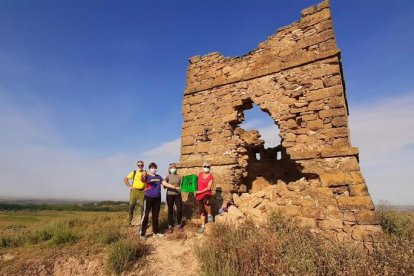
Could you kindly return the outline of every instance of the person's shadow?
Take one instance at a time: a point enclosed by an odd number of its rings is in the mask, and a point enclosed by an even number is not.
[[[219,210],[222,206],[224,201],[222,195],[223,192],[221,187],[217,187],[215,190],[215,193],[212,195],[211,200],[212,214],[213,216],[217,215]]]

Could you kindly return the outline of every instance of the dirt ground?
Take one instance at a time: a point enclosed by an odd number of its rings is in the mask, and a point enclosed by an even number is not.
[[[196,246],[201,243],[205,236],[196,233],[197,228],[194,224],[189,224],[184,228],[184,232],[180,232],[176,231],[172,234],[168,234],[163,238],[155,238],[151,237],[152,233],[152,229],[148,229],[147,234],[149,238],[145,241],[152,246],[151,253],[141,262],[137,264],[128,272],[124,275],[177,275],[184,276],[199,275],[198,270],[199,266],[195,251]],[[131,230],[135,236],[138,228],[137,221],[131,229]]]
[[[152,237],[152,229],[148,228],[147,235],[148,238],[145,242],[151,246],[150,253],[145,257],[134,264],[126,271],[120,275],[178,275],[182,276],[199,275],[199,265],[195,252],[196,246],[202,242],[205,236],[196,233],[197,229],[197,225],[191,224],[184,226],[184,232],[180,232],[176,231],[161,238],[156,238]],[[58,249],[46,252],[40,256],[38,251],[26,250],[24,253],[17,249],[5,254],[0,254],[0,275],[19,275],[24,271],[24,275],[56,275],[60,276],[73,275],[112,275],[107,266],[107,254],[103,253],[91,254],[85,254],[81,252],[67,251],[63,252]],[[134,221],[132,227],[128,227],[129,235],[138,238],[138,225],[139,221]],[[15,270],[3,270],[2,266],[11,262],[15,263]]]

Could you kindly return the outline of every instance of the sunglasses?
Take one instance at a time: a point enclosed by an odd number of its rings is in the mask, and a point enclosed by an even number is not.
[[[144,167],[144,165],[140,164],[138,164],[137,167]]]
[[[203,166],[203,168],[210,168],[210,166]]]

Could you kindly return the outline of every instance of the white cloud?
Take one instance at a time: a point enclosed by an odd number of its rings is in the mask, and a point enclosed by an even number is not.
[[[378,202],[381,199],[387,200],[394,204],[414,204],[414,187],[411,182],[414,178],[414,172],[412,168],[414,157],[413,153],[414,135],[414,93],[408,95],[387,99],[382,101],[369,104],[355,106],[350,108],[350,124],[351,140],[353,145],[359,148],[360,152],[360,164],[374,202]]]
[[[263,121],[259,119],[250,119],[252,120],[247,120],[243,121],[240,125],[240,127],[246,130],[250,130],[255,129],[262,125],[263,125]]]
[[[179,138],[172,141],[162,143],[159,147],[143,152],[142,157],[146,163],[147,166],[151,161],[157,163],[158,167],[158,173],[163,176],[165,176],[167,172],[168,166],[171,163],[175,163],[179,162],[180,155],[181,139]]]
[[[179,160],[180,139],[161,144],[160,147],[145,151],[141,154],[129,151],[102,157],[88,151],[79,151],[65,146],[56,130],[48,119],[51,113],[47,106],[36,106],[37,108],[22,106],[10,97],[0,94],[0,125],[1,129],[0,144],[1,153],[0,158],[0,196],[11,196],[45,198],[58,198],[92,200],[128,200],[128,191],[123,184],[123,178],[130,171],[134,169],[136,159],[144,159],[147,163],[153,161],[158,162],[161,175],[165,174],[168,163]]]
[[[281,139],[279,135],[280,132],[276,125],[270,125],[272,126],[262,127],[257,129],[261,135],[261,139],[265,141],[265,148],[270,148],[278,146],[280,143]]]
[[[409,145],[414,143],[414,93],[404,96],[364,105],[355,106],[350,108],[350,117],[351,138],[353,143],[361,148],[361,151],[364,155],[364,159],[371,159],[385,157],[386,154],[392,154],[400,150]]]

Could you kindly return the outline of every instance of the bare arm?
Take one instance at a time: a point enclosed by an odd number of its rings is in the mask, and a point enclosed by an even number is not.
[[[163,179],[162,184],[163,186],[169,188],[177,190],[181,189],[179,188],[181,187],[177,187],[169,183],[164,180]]]
[[[146,170],[144,170],[141,176],[141,181],[145,183],[146,183],[146,173],[147,175]]]
[[[132,186],[129,182],[129,181],[128,177],[125,177],[124,179],[124,183],[127,188],[132,189],[134,188]]]
[[[196,191],[196,194],[204,193],[205,192],[211,190],[212,185],[213,181],[213,179],[211,179],[208,183],[207,187],[204,189],[200,191]]]

